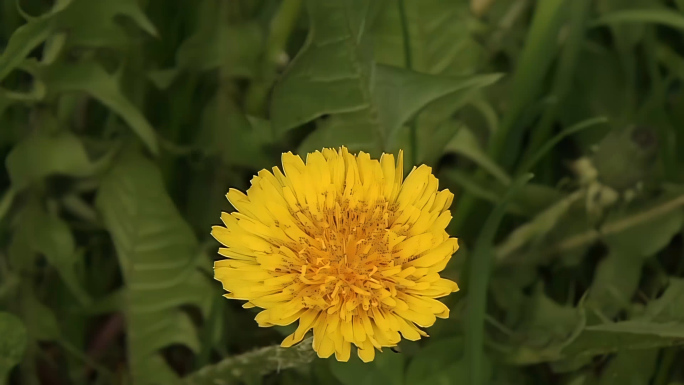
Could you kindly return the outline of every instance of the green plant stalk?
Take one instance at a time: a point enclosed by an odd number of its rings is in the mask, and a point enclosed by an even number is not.
[[[476,242],[475,250],[469,259],[470,266],[468,279],[469,307],[466,327],[465,354],[469,370],[469,384],[478,385],[485,383],[482,377],[482,368],[484,360],[484,328],[486,316],[486,307],[487,291],[491,270],[494,260],[494,249],[493,244],[496,233],[506,211],[506,207],[511,198],[532,178],[531,174],[519,178],[515,181],[502,200],[494,209],[489,216]]]
[[[672,366],[675,360],[678,349],[670,347],[663,349],[661,358],[653,380],[653,385],[667,385],[669,382],[671,376]]]
[[[607,117],[596,117],[576,124],[562,131],[544,144],[525,161],[521,162],[519,169],[520,169],[519,173],[522,174],[528,172],[556,145],[563,139],[566,137],[591,127],[595,125],[608,122]]]
[[[550,52],[544,52],[545,49],[556,36],[559,28],[558,18],[562,17],[560,10],[564,4],[563,0],[550,0],[537,3],[532,23],[528,33],[526,47],[521,56],[517,70],[514,75],[512,85],[512,94],[517,95],[497,131],[492,135],[488,145],[488,153],[492,159],[500,164],[504,169],[508,169],[510,165],[507,159],[503,159],[505,152],[507,157],[516,157],[519,150],[513,131],[517,128],[526,107],[532,103],[548,67],[550,66],[553,56]],[[459,209],[456,211],[450,227],[457,231],[462,227],[477,203],[477,198],[467,192],[459,199],[458,204]],[[512,140],[515,147],[507,149],[506,145]],[[537,56],[544,58],[544,62],[540,63],[536,60]],[[476,177],[479,181],[484,174],[478,173]]]
[[[570,24],[571,28],[569,36],[566,43],[566,47],[561,54],[559,67],[556,74],[554,82],[553,94],[557,100],[550,108],[546,109],[536,129],[532,131],[529,145],[523,163],[549,138],[555,120],[558,112],[572,86],[572,80],[581,50],[585,32],[585,20],[588,14],[591,2],[588,0],[579,0],[571,2],[570,17]],[[525,172],[521,165],[519,169],[521,173]]]
[[[545,250],[541,251],[541,255],[550,255],[556,253],[565,252],[594,242],[604,236],[616,234],[654,219],[669,213],[673,210],[680,209],[684,204],[684,194],[673,199],[658,206],[622,219],[609,222],[604,225],[598,230],[594,229],[569,237],[555,245]],[[506,260],[504,255],[500,260]]]
[[[296,346],[289,348],[283,348],[277,345],[266,347],[236,356],[227,358],[217,364],[208,366],[182,379],[182,385],[199,385],[234,384],[245,378],[260,377],[275,371],[307,365],[313,360],[316,354],[313,350],[312,345],[313,338],[309,337]]]
[[[410,39],[410,34],[407,14],[405,0],[400,0],[397,4],[399,12],[401,23],[403,45],[404,51],[405,67],[411,71],[413,68],[413,64],[412,51]],[[411,162],[413,165],[417,165],[418,159],[418,141],[417,126],[415,118],[414,118],[409,121],[411,156]]]
[[[511,93],[516,96],[506,114],[499,129],[493,136],[489,144],[489,154],[495,161],[503,161],[504,168],[509,169],[517,156],[522,136],[520,121],[526,108],[532,103],[541,89],[545,75],[550,67],[554,56],[549,50],[554,46],[554,42],[557,37],[563,15],[562,9],[566,2],[562,0],[549,0],[538,2],[528,34],[526,44],[519,61],[518,67],[512,79]]]
[[[259,116],[264,116],[266,110],[268,95],[276,77],[276,73],[279,65],[279,59],[283,52],[285,52],[286,46],[301,11],[303,0],[283,0],[280,7],[271,21],[269,34],[265,49],[263,61],[259,77],[252,82],[247,91],[245,99],[245,108],[248,114]]]
[[[664,107],[667,105],[668,81],[661,76],[659,66],[657,42],[654,28],[651,27],[646,30],[644,48],[647,52],[649,76],[651,80],[651,91],[654,95],[650,99],[655,105],[662,106],[657,109],[658,115],[658,119],[663,122],[655,125],[660,139],[662,162],[666,178],[672,180],[678,177],[679,171],[679,167],[677,164],[677,136],[675,130],[669,120]]]

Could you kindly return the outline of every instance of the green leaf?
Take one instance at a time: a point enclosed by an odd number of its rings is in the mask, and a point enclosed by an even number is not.
[[[587,323],[582,312],[572,306],[562,305],[549,298],[544,292],[542,286],[538,285],[531,299],[527,301],[523,306],[522,312],[524,316],[521,327],[517,330],[524,342],[525,346],[542,348],[551,345],[560,348],[574,341],[578,337],[578,332],[582,330]]]
[[[372,97],[370,104],[361,111],[335,114],[324,121],[306,142],[321,146],[334,147],[349,143],[367,151],[387,150],[404,147],[399,144],[407,141],[408,131],[404,130],[404,124],[430,102],[450,94],[460,98],[464,95],[472,95],[473,91],[493,83],[499,79],[500,75],[481,75],[469,77],[446,77],[422,74],[400,68],[378,65],[375,72],[374,83],[371,87]],[[308,143],[306,149],[314,147]]]
[[[603,239],[610,251],[608,256],[600,262],[597,267],[589,293],[587,304],[596,307],[606,316],[610,318],[616,315],[618,311],[627,307],[638,287],[641,277],[642,267],[646,259],[654,255],[669,244],[674,236],[679,234],[684,224],[684,211],[680,209],[675,209],[618,233],[605,235]],[[629,217],[629,213],[619,213],[607,216],[609,221],[619,221]],[[670,197],[666,197],[650,203],[646,208],[657,207],[659,203]]]
[[[369,363],[364,363],[353,354],[349,362],[344,363],[334,360],[330,360],[330,368],[334,376],[344,385],[370,385],[375,384],[404,385],[404,357],[400,354],[395,353],[388,350],[380,354],[376,354],[375,360]]]
[[[496,81],[500,75],[484,75],[469,77],[443,77],[419,73],[400,68],[374,64],[366,52],[365,30],[349,30],[349,26],[370,24],[371,7],[348,10],[349,4],[342,3],[326,4],[309,1],[311,31],[306,44],[274,89],[272,104],[272,120],[276,134],[282,134],[291,129],[325,115],[332,115],[326,125],[318,130],[334,131],[321,135],[338,140],[327,145],[334,146],[343,141],[337,138],[351,136],[343,132],[338,135],[335,131],[352,130],[356,133],[368,131],[363,137],[362,143],[376,143],[375,149],[388,149],[396,138],[404,123],[430,102],[451,93],[484,87]]]
[[[591,27],[596,27],[610,24],[627,23],[655,23],[664,25],[679,29],[684,29],[684,16],[680,13],[665,8],[655,9],[649,8],[647,9],[630,9],[614,11],[606,14],[591,22]]]
[[[384,138],[393,138],[402,125],[429,103],[444,96],[459,92],[466,92],[482,88],[492,84],[501,78],[499,74],[453,77],[428,75],[393,67],[379,65],[376,69],[372,91],[381,128],[381,132]]]
[[[523,173],[528,172],[550,151],[563,139],[573,134],[591,127],[597,124],[606,123],[608,118],[602,117],[597,117],[580,122],[565,129],[556,135],[542,146],[526,161],[521,164],[519,168]]]
[[[20,66],[29,53],[48,38],[58,27],[55,16],[52,12],[48,14],[31,20],[27,23],[15,30],[0,57],[0,81],[4,80],[14,69]]]
[[[490,143],[489,150],[490,155],[507,169],[512,165],[519,152],[523,134],[524,127],[521,123],[525,111],[536,101],[542,89],[546,75],[549,70],[554,59],[558,46],[558,34],[562,25],[562,21],[565,16],[564,6],[568,3],[562,0],[537,1],[533,18],[525,39],[524,49],[518,58],[515,71],[507,94],[515,96],[508,107],[500,128],[494,135]]]
[[[139,27],[152,36],[158,37],[158,33],[155,27],[145,14],[137,0],[103,0],[96,2],[85,0],[75,0],[59,17],[59,23],[61,27],[69,31],[68,45],[77,46],[100,47],[123,46],[130,44],[128,37],[118,20],[123,17],[130,18]]]
[[[680,232],[684,223],[684,211],[680,208],[668,211],[657,217],[648,219],[634,226],[625,229],[619,233],[606,235],[603,239],[610,248],[622,253],[627,252],[637,256],[637,258],[646,258],[652,256],[669,244],[674,236]],[[643,207],[639,207],[639,211],[645,211],[649,209],[657,208],[662,203],[670,200],[672,196],[665,196],[657,200],[652,201]],[[627,213],[620,213],[609,215],[608,220],[617,222],[628,218],[630,213],[637,210],[636,208]]]
[[[274,144],[270,121],[245,116],[234,103],[225,99],[222,95],[218,95],[207,103],[202,115],[202,131],[199,140],[200,146],[206,153],[217,156],[227,165],[237,165],[256,170],[269,167],[276,161],[268,154],[267,147]]]
[[[75,242],[68,224],[59,217],[46,213],[37,202],[27,207],[22,218],[22,231],[27,231],[31,240],[31,248],[37,253],[44,255],[50,265],[55,268],[66,285],[74,296],[82,305],[86,306],[90,304],[92,300],[82,285],[76,273],[75,266],[79,259],[75,247]]]
[[[652,174],[661,148],[658,143],[659,139],[657,132],[653,128],[645,126],[629,126],[615,129],[609,132],[598,145],[597,151],[593,154],[592,161],[594,166],[598,172],[598,177],[601,182],[615,189],[622,191],[631,188]]]
[[[494,249],[493,244],[496,233],[505,214],[507,204],[514,195],[531,179],[532,174],[520,177],[513,183],[501,202],[495,207],[489,215],[477,239],[474,251],[469,260],[470,266],[470,273],[468,278],[469,310],[466,326],[466,348],[465,353],[469,370],[468,378],[470,384],[476,385],[482,384],[484,379],[482,374],[485,363],[484,346],[484,323],[486,311],[486,302],[488,285],[494,258]]]
[[[372,33],[375,41],[375,58],[380,63],[400,67],[406,67],[421,73],[437,74],[464,75],[473,74],[483,55],[483,48],[470,36],[475,22],[466,1],[434,0],[393,0],[385,2]],[[401,17],[402,7],[406,17],[405,26]],[[406,63],[410,58],[410,66]],[[404,40],[408,36],[408,43]]]
[[[368,42],[365,36],[365,28],[369,28],[372,21],[371,10],[371,2],[365,0],[361,5],[349,0],[334,2],[323,2],[308,0],[307,5],[310,23],[310,31],[306,43],[274,88],[273,93],[271,112],[276,133],[281,133],[326,114],[349,112],[362,110],[368,108],[370,103],[368,92],[370,76],[372,72],[371,57],[366,53]]]
[[[530,137],[522,163],[517,170],[528,170],[532,167],[524,164],[528,162],[534,163],[530,157],[533,153],[535,157],[543,154],[542,145],[551,137],[554,124],[557,120],[560,110],[565,107],[572,100],[567,97],[573,87],[579,60],[585,46],[586,34],[586,23],[593,5],[591,0],[570,1],[568,12],[568,22],[564,29],[569,30],[558,58],[558,66],[555,72],[551,90],[551,94],[554,99],[551,105],[545,109],[535,128],[531,130]],[[545,147],[554,142],[558,136],[545,144]]]
[[[655,369],[657,365],[659,352],[657,349],[649,349],[645,350],[621,352],[614,357],[602,372],[599,385],[649,385]]]
[[[444,149],[446,153],[452,152],[463,156],[473,161],[495,178],[503,185],[509,185],[511,180],[507,173],[498,166],[481,148],[477,138],[473,134],[468,127],[463,127],[457,131],[455,136],[449,141]]]
[[[229,72],[222,74],[226,75],[253,78],[257,69],[264,38],[262,31],[257,23],[243,23],[236,25],[231,25],[220,21],[208,23],[204,22],[200,24],[198,30],[179,46],[176,56],[176,64],[178,68],[186,70],[203,71],[224,67]],[[215,18],[219,14],[215,13],[207,16],[205,19]]]
[[[566,214],[572,205],[584,197],[584,191],[580,191],[571,194],[561,199],[542,212],[535,216],[531,221],[520,226],[510,233],[506,240],[496,247],[497,261],[500,262],[517,250],[530,243],[536,244],[553,229],[556,225]]]
[[[160,172],[155,165],[131,148],[122,155],[118,162],[104,178],[96,200],[96,205],[113,240],[121,267],[126,288],[124,310],[127,322],[128,358],[133,378],[140,383],[151,383],[156,375],[148,371],[148,367],[159,367],[158,350],[173,344],[182,344],[196,351],[200,347],[196,332],[190,318],[177,307],[186,304],[193,304],[200,307],[206,316],[211,304],[211,288],[208,281],[196,268],[196,258],[199,254],[197,242],[192,231],[180,215],[165,191]]]
[[[41,134],[31,135],[14,147],[6,159],[6,167],[14,189],[20,190],[50,175],[59,174],[80,177],[92,174],[93,168],[81,141],[72,134],[65,132],[52,136]]]
[[[452,337],[432,342],[422,349],[419,352],[411,362],[406,373],[406,384],[417,385],[430,385],[434,384],[447,385],[456,385],[466,383],[468,373],[467,362],[463,355],[463,338],[459,337]],[[492,374],[492,365],[487,359],[483,368],[483,378],[487,384]]]
[[[16,190],[10,187],[5,191],[0,199],[0,222],[9,211],[16,195]]]
[[[22,360],[27,343],[27,334],[26,329],[22,323],[17,317],[10,313],[4,312],[0,312],[0,339],[0,384],[6,384],[7,378],[12,368]]]
[[[31,292],[23,296],[23,301],[22,306],[28,333],[33,340],[44,341],[56,341],[60,339],[62,334],[57,318],[52,310],[36,298],[34,293]]]
[[[108,73],[94,61],[85,61],[87,62],[71,63],[67,64],[61,63],[45,67],[37,67],[35,71],[38,78],[44,82],[51,93],[75,92],[84,92],[95,98],[118,114],[140,138],[154,155],[158,153],[158,143],[155,131],[140,111],[125,97],[120,88],[118,78]]]
[[[579,360],[609,353],[674,346],[684,344],[684,313],[681,309],[684,298],[684,282],[680,279],[672,279],[668,287],[660,298],[649,303],[641,316],[625,321],[598,324],[586,326],[585,308],[567,309],[568,313],[574,311],[579,320],[571,338],[564,336],[555,340],[551,339],[539,340],[542,344],[530,344],[531,335],[523,342],[504,354],[504,359],[509,362],[522,365],[570,359]],[[558,324],[563,319],[569,320],[568,316],[555,321],[551,320],[546,325]],[[531,333],[539,328],[530,328]]]

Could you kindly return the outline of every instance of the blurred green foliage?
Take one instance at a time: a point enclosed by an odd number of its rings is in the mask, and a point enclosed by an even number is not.
[[[453,384],[675,384],[683,382],[684,308],[684,19],[684,0],[231,0],[4,0],[0,8],[0,150],[5,161],[0,184],[0,384],[388,384],[392,385]],[[299,153],[339,145],[372,153],[405,151],[407,169],[424,162],[434,167],[442,185],[457,194],[450,231],[463,245],[443,274],[458,281],[462,290],[446,299],[452,318],[436,323],[426,341],[401,343],[397,353],[387,349],[370,364],[315,359],[305,345],[285,350],[276,347],[289,328],[258,329],[253,312],[222,298],[222,287],[211,279],[216,245],[208,230],[229,207],[224,195],[230,187],[246,189],[256,171],[277,165],[284,150]]]

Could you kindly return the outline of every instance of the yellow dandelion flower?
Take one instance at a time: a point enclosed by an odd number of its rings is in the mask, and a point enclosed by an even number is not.
[[[458,290],[457,284],[438,275],[458,248],[457,239],[449,237],[445,229],[451,218],[449,208],[454,195],[447,190],[438,191],[438,181],[428,166],[415,167],[404,181],[403,174],[403,156],[400,151],[396,165],[393,154],[383,154],[379,161],[362,152],[356,157],[343,147],[338,150],[328,149],[308,154],[306,162],[289,152],[282,155],[283,173],[275,166],[272,173],[263,169],[252,180],[246,195],[233,188],[226,197],[237,211],[221,215],[224,226],[213,226],[212,235],[226,247],[218,250],[226,259],[214,262],[215,277],[229,293],[224,297],[248,301],[243,308],[258,307],[264,309],[256,317],[259,326],[288,325],[299,319],[298,328],[281,343],[286,348],[299,342],[313,328],[313,348],[320,357],[327,358],[334,353],[339,361],[348,361],[353,343],[357,348],[359,357],[365,362],[373,361],[376,349],[396,346],[402,337],[415,341],[427,335],[420,327],[432,326],[438,317],[447,319],[450,309],[436,299]]]

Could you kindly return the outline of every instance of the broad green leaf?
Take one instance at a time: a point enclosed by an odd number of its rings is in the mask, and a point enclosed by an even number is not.
[[[57,29],[57,24],[54,15],[46,15],[46,16],[32,20],[27,23],[16,30],[12,35],[0,58],[0,81],[4,79],[16,68],[21,64],[31,51],[47,39],[53,31]]]
[[[331,118],[318,123],[316,129],[306,137],[296,151],[300,154],[304,154],[327,147],[336,148],[344,145],[353,152],[365,151],[375,156],[379,156],[381,149],[376,132],[367,128],[367,118],[364,114],[353,113],[349,114],[345,114],[345,120]],[[408,130],[404,136],[408,136]]]
[[[641,276],[641,272],[643,264],[643,259],[637,254],[628,250],[613,250],[597,265],[587,300],[587,306],[595,308],[608,318],[612,318],[621,310],[629,307],[631,299],[638,287]]]
[[[366,52],[365,30],[350,30],[349,26],[370,25],[371,6],[359,7],[353,11],[346,9],[351,5],[346,3],[327,4],[309,1],[311,31],[306,44],[274,89],[272,105],[272,120],[276,134],[281,134],[295,127],[325,115],[332,115],[323,130],[367,131],[362,142],[376,142],[375,148],[384,149],[390,147],[404,123],[426,105],[434,100],[454,92],[483,87],[497,80],[499,75],[484,75],[472,77],[445,77],[423,74],[401,68],[382,65],[375,66]],[[323,136],[337,138],[347,136],[333,132]]]
[[[122,270],[126,290],[124,294],[127,331],[128,360],[133,378],[141,383],[148,383],[155,376],[147,371],[149,367],[156,367],[158,350],[173,344],[182,344],[196,351],[200,347],[192,321],[177,307],[186,304],[198,305],[206,314],[211,303],[209,282],[196,270],[197,242],[192,231],[180,215],[165,191],[161,175],[156,166],[136,151],[131,148],[122,154],[118,162],[103,179],[95,204],[102,215],[105,224],[112,237]]]
[[[271,111],[275,132],[279,134],[324,115],[364,110],[370,107],[369,85],[373,71],[368,50],[368,40],[364,32],[372,23],[372,2],[366,0],[358,4],[348,0],[336,2],[324,2],[308,0],[307,5],[310,23],[309,35],[304,46],[274,88]]]
[[[385,2],[372,33],[374,41],[375,57],[379,63],[400,67],[405,67],[422,73],[437,74],[462,75],[473,74],[484,53],[482,47],[470,36],[476,23],[470,12],[467,2],[463,1],[437,0],[392,0]],[[402,11],[406,18],[406,26],[401,16]]]
[[[79,259],[75,247],[75,242],[68,224],[60,218],[46,212],[38,202],[27,206],[23,213],[21,220],[21,227],[18,231],[28,231],[27,238],[31,239],[30,246],[33,251],[43,255],[51,266],[55,268],[63,281],[80,304],[85,306],[91,303],[90,295],[85,290],[76,273],[75,266]]]
[[[152,36],[159,36],[156,28],[143,12],[141,6],[137,0],[103,0],[95,2],[87,0],[73,0],[73,4],[58,16],[61,27],[69,30],[69,37],[68,41],[69,45],[94,47],[111,46],[122,46],[130,43],[118,19],[124,17],[130,18],[139,27]]]
[[[655,369],[657,366],[659,351],[655,349],[642,350],[623,352],[618,353],[608,364],[606,368],[602,371],[599,385],[649,385]]]
[[[236,25],[228,25],[223,21],[219,20],[215,22],[204,22],[199,25],[199,29],[179,47],[176,57],[176,65],[181,69],[199,71],[204,71],[221,67],[225,67],[228,72],[222,74],[243,77],[252,77],[255,73],[263,44],[263,34],[257,23],[244,23]],[[208,17],[215,18],[221,14],[215,14]]]
[[[354,353],[348,363],[345,363],[334,360],[330,360],[330,368],[334,376],[344,385],[369,385],[381,383],[391,385],[404,385],[404,357],[387,349],[382,353],[377,353],[375,359],[370,363],[363,363]]]
[[[541,287],[539,285],[532,297],[523,306],[523,311],[524,319],[521,326],[518,330],[520,337],[525,340],[523,344],[531,347],[535,346],[541,348],[555,343],[556,345],[563,346],[573,341],[577,336],[578,331],[582,329],[586,324],[581,312],[577,309],[570,306],[559,304],[545,295]]]
[[[64,0],[62,1],[56,1],[52,9],[48,12],[38,17],[33,17],[28,19],[27,23],[16,29],[10,37],[0,58],[0,81],[4,80],[15,68],[19,67],[29,54],[37,47],[48,39],[52,33],[56,32],[60,28],[64,11],[69,9],[72,4],[73,0]]]
[[[86,176],[92,173],[93,168],[81,141],[71,133],[65,132],[54,135],[40,134],[31,135],[14,147],[6,159],[6,167],[14,189],[20,190],[50,175],[59,174],[80,177]]]
[[[472,95],[473,91],[493,83],[498,79],[500,75],[479,75],[471,77],[445,77],[423,74],[394,67],[377,65],[374,77],[375,81],[371,88],[372,96],[371,105],[361,111],[335,114],[324,120],[316,131],[305,142],[304,149],[315,148],[314,143],[319,146],[335,147],[349,143],[357,148],[374,153],[382,150],[389,151],[399,148],[408,149],[401,143],[410,143],[405,123],[429,103],[451,93],[455,97],[462,98]]]
[[[12,368],[22,360],[27,343],[27,337],[26,328],[17,317],[10,313],[4,312],[0,312],[0,339],[0,384],[6,384],[7,378]]]
[[[86,61],[82,62],[66,64],[62,63],[52,65],[48,67],[39,67],[35,69],[38,77],[45,83],[49,93],[76,92],[84,92],[90,95],[118,114],[140,138],[154,155],[158,153],[158,143],[155,131],[140,111],[121,91],[118,78],[108,73],[94,61]]]
[[[586,309],[578,308],[574,310],[579,318],[576,328],[573,332],[571,338],[563,337],[555,341],[547,340],[544,345],[523,343],[504,353],[504,359],[515,364],[527,364],[572,359],[584,359],[615,352],[625,352],[635,350],[650,349],[684,344],[684,327],[681,321],[684,317],[681,310],[684,297],[684,283],[679,279],[672,279],[670,284],[661,297],[649,303],[642,316],[637,317],[630,320],[611,323],[604,323],[586,326]],[[535,332],[533,327],[530,331]]]
[[[684,223],[684,212],[681,208],[666,212],[662,215],[643,222],[618,233],[606,235],[603,239],[610,251],[607,257],[598,264],[589,293],[587,304],[599,308],[602,313],[609,318],[615,316],[618,311],[627,307],[638,287],[641,277],[642,266],[647,258],[651,257],[669,244],[674,236],[680,232]],[[627,213],[610,215],[607,219],[611,221],[620,221],[627,217]],[[649,203],[647,208],[658,207],[658,201]]]
[[[436,100],[424,107],[414,119],[415,131],[415,145],[417,149],[417,161],[432,165],[436,164],[444,154],[446,146],[464,122],[454,119],[461,109],[468,105],[483,105],[481,89],[474,87],[457,92]],[[496,122],[491,122],[494,128],[498,126]],[[469,126],[470,130],[474,128]]]
[[[411,361],[406,374],[406,384],[419,385],[430,385],[434,384],[447,385],[455,385],[462,384],[467,381],[467,371],[466,361],[463,356],[463,339],[459,337],[455,338],[453,337],[434,341],[419,351],[417,355]],[[490,362],[486,361],[483,367],[483,377],[487,384],[490,379],[492,372],[492,366]]]
[[[681,306],[684,301],[684,280],[678,278],[670,280],[668,287],[660,297],[648,303],[642,317],[643,319],[654,322],[661,322],[665,323],[672,322],[680,323],[684,322],[684,307]]]
[[[376,69],[372,91],[375,108],[370,109],[377,111],[382,137],[388,141],[395,136],[400,127],[424,107],[431,102],[444,96],[456,93],[467,93],[490,85],[497,81],[501,76],[496,74],[492,75],[463,76],[457,77],[428,75],[393,67],[378,65]]]
[[[225,165],[237,165],[255,170],[271,167],[275,160],[267,151],[267,147],[274,144],[270,121],[254,118],[250,118],[244,115],[234,103],[226,99],[219,95],[208,102],[203,112],[202,121],[202,129],[199,140],[200,146],[206,153],[217,156]]]
[[[655,23],[664,25],[679,29],[684,29],[684,17],[680,12],[676,12],[665,8],[655,9],[650,8],[646,9],[630,9],[614,11],[600,17],[592,22],[591,26],[595,27],[609,24],[628,23]]]
[[[52,310],[36,298],[34,293],[27,293],[22,297],[23,301],[22,306],[28,333],[33,340],[44,341],[56,341],[61,338],[62,334],[57,318]]]

